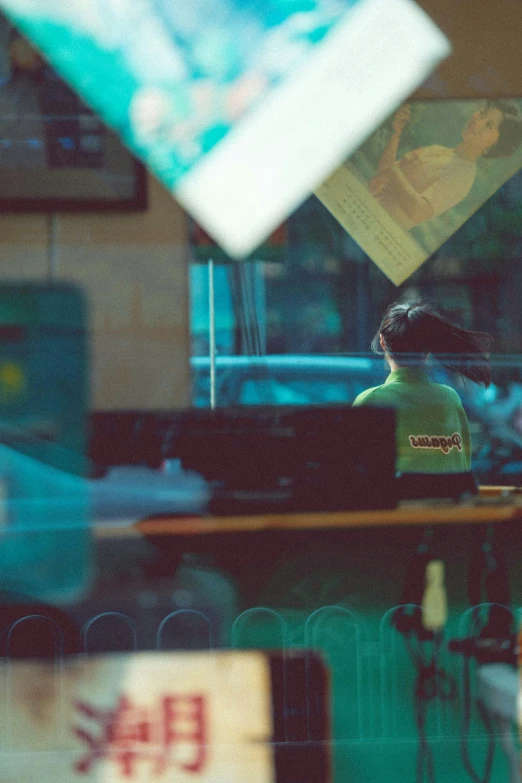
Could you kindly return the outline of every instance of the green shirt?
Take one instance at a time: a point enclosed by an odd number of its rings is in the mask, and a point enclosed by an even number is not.
[[[353,406],[369,405],[392,407],[396,410],[397,420],[396,430],[397,458],[396,467],[398,472],[446,473],[463,472],[471,470],[471,443],[468,420],[458,394],[450,387],[432,382],[423,370],[415,368],[400,368],[391,372],[383,385],[365,390],[355,400]]]

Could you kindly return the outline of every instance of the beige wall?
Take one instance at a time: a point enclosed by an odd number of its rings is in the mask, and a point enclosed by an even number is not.
[[[99,215],[60,215],[53,221],[38,215],[0,215],[0,275],[3,279],[52,278],[75,281],[83,287],[89,303],[91,346],[91,407],[98,409],[169,408],[186,405],[189,400],[189,335],[185,213],[152,177],[149,182],[149,208],[146,213]]]

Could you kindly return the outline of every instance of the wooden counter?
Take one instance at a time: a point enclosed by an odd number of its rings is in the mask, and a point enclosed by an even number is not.
[[[465,503],[439,502],[408,502],[395,509],[323,513],[274,514],[210,517],[182,517],[160,516],[141,520],[129,525],[107,525],[96,528],[96,538],[129,537],[143,535],[189,536],[222,533],[244,533],[263,530],[300,530],[428,525],[494,523],[522,520],[522,497],[517,488],[483,487],[475,501]]]

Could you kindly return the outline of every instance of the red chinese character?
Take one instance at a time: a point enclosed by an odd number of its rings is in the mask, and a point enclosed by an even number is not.
[[[87,774],[96,762],[107,759],[121,765],[123,777],[133,777],[136,760],[156,760],[155,775],[161,775],[168,766],[175,766],[189,773],[199,773],[204,767],[207,751],[207,722],[205,697],[201,695],[168,695],[162,699],[156,714],[149,709],[135,706],[127,697],[122,696],[113,710],[99,709],[83,702],[75,703],[76,708],[83,717],[98,724],[99,731],[95,733],[80,727],[74,727],[75,735],[87,744],[87,754],[76,763],[75,768],[81,774]]]
[[[134,707],[130,700],[122,696],[114,710],[101,710],[84,703],[79,702],[75,705],[78,711],[86,717],[98,723],[102,732],[97,736],[77,726],[74,730],[76,735],[87,743],[90,752],[76,764],[77,771],[81,773],[87,773],[94,763],[105,758],[110,758],[121,763],[123,776],[131,777],[133,773],[133,763],[140,754],[137,748],[139,744],[148,742],[150,738],[150,723],[148,714],[146,710]]]
[[[203,768],[206,760],[207,748],[206,701],[204,695],[197,695],[189,696],[180,695],[164,697],[162,702],[164,733],[164,754],[157,767],[158,772],[163,772],[169,760],[169,752],[172,747],[188,744],[193,751],[190,761],[179,762],[178,767],[188,772],[199,773]]]

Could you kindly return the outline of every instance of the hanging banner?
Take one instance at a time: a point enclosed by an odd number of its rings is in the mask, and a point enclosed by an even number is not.
[[[240,0],[67,0],[0,0],[1,7],[87,102],[168,187],[192,215],[231,257],[247,257],[380,122],[417,87],[451,50],[447,39],[413,0],[269,0],[263,3]]]
[[[316,190],[316,195],[367,254],[395,285],[400,285],[509,179],[522,167],[522,99],[512,100],[473,100],[414,102],[404,105]]]

